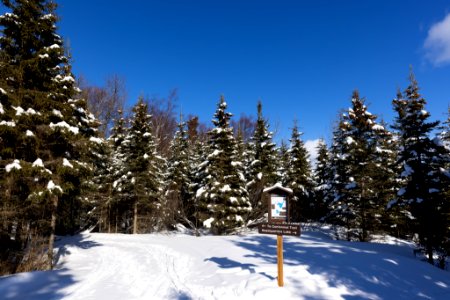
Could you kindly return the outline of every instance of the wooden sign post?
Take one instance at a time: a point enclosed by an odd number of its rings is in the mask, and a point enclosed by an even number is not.
[[[289,201],[291,194],[293,193],[291,189],[283,187],[279,184],[276,184],[275,186],[265,189],[264,192],[269,194],[268,207],[268,223],[263,223],[258,226],[259,233],[268,234],[277,234],[277,256],[278,278],[278,286],[280,287],[284,286],[283,275],[283,235],[300,236],[300,225],[296,223],[289,223],[289,214],[290,210]]]

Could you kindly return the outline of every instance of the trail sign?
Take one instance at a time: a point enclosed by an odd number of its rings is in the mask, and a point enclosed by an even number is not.
[[[289,222],[290,205],[289,200],[291,193],[292,195],[292,190],[281,186],[279,183],[269,188],[264,189],[264,193],[269,194],[268,207],[269,205],[268,215],[268,219],[269,223]]]
[[[296,236],[300,236],[300,224],[294,223],[263,223],[258,225],[258,232],[262,234],[272,234],[281,235]]]
[[[268,205],[268,223],[261,223],[258,228],[259,233],[266,234],[277,234],[277,256],[278,278],[278,286],[280,287],[284,286],[283,277],[283,235],[300,236],[300,225],[295,223],[288,223],[290,219],[289,211],[290,213],[290,196],[293,192],[290,188],[282,187],[279,183],[271,187],[267,188],[262,192],[269,194]]]

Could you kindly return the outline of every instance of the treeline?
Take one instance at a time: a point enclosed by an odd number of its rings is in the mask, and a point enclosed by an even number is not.
[[[412,73],[408,87],[392,101],[397,117],[390,127],[370,113],[363,98],[355,91],[351,100],[351,108],[339,116],[330,148],[322,141],[319,146],[317,164],[313,169],[295,121],[289,144],[275,145],[260,102],[256,108],[256,119],[244,115],[233,123],[224,97],[219,100],[212,124],[209,128],[194,116],[176,116],[175,93],[163,100],[140,98],[129,114],[124,115],[122,107],[126,97],[121,79],[113,76],[104,87],[85,87],[84,91],[78,88],[60,36],[56,34],[55,4],[46,0],[3,0],[3,4],[13,12],[0,16],[0,24],[3,28],[0,44],[0,274],[49,268],[53,266],[53,244],[55,234],[72,234],[87,228],[110,233],[144,233],[173,229],[182,224],[197,231],[203,229],[216,234],[229,234],[243,226],[252,226],[264,220],[268,208],[262,190],[278,182],[294,190],[292,221],[323,221],[343,226],[348,240],[369,241],[372,234],[387,233],[402,237],[415,238],[427,254],[430,264],[435,262],[434,255],[438,255],[441,268],[450,252],[450,213],[449,168],[450,118],[441,123],[429,121],[430,115],[425,109],[426,102],[418,91],[418,85]]]

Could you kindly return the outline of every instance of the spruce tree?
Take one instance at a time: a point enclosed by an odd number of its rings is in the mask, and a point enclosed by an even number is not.
[[[242,162],[236,160],[238,156],[236,142],[229,122],[232,115],[226,111],[227,105],[223,97],[221,97],[214,118],[213,123],[215,127],[209,132],[209,139],[206,159],[199,167],[198,175],[201,179],[196,192],[196,199],[198,203],[200,213],[199,217],[205,227],[211,227],[211,231],[216,234],[222,234],[227,233],[244,224],[244,219],[250,210],[248,195],[245,185]]]
[[[160,198],[160,194],[162,190],[162,158],[156,153],[156,146],[152,132],[151,115],[148,114],[148,107],[141,97],[138,102],[133,108],[133,115],[131,119],[131,125],[127,135],[122,142],[121,146],[124,152],[123,158],[124,168],[124,173],[117,182],[116,188],[121,190],[120,194],[125,198],[120,200],[124,202],[128,205],[128,213],[132,218],[132,234],[138,233],[139,229],[138,225],[147,226],[145,231],[149,231],[161,226],[161,218],[157,218],[162,213]],[[139,217],[147,214],[152,216],[153,222],[140,224],[138,223]]]
[[[313,219],[314,209],[312,201],[313,197],[312,196],[313,184],[311,176],[311,168],[309,162],[309,156],[307,151],[301,138],[301,134],[298,130],[296,121],[292,130],[291,143],[289,151],[289,167],[286,174],[286,181],[282,184],[293,190],[293,201],[291,205],[291,219],[297,222],[309,220]]]
[[[3,171],[1,182],[2,198],[3,205],[17,208],[14,214],[6,220],[6,224],[19,224],[20,229],[14,234],[10,231],[5,231],[11,238],[20,242],[19,248],[30,253],[38,247],[48,249],[48,267],[53,267],[53,241],[57,225],[61,234],[72,232],[79,228],[80,200],[81,189],[92,170],[87,162],[86,152],[91,148],[93,142],[88,139],[96,134],[96,122],[93,116],[86,111],[86,102],[82,99],[78,99],[79,90],[72,75],[69,60],[65,55],[62,38],[56,34],[56,23],[55,4],[47,0],[27,1],[23,0],[9,1],[4,0],[3,4],[12,11],[0,17],[0,24],[3,28],[0,40],[0,113],[0,166]],[[44,247],[42,239],[49,240]],[[36,265],[31,268],[42,268]],[[24,241],[25,236],[31,237]]]
[[[340,216],[349,230],[347,239],[351,237],[352,233],[357,233],[358,238],[363,241],[368,240],[370,232],[374,230],[374,225],[381,216],[386,203],[379,202],[386,199],[380,199],[377,194],[380,182],[375,182],[375,177],[382,172],[379,156],[384,154],[384,150],[380,148],[383,144],[380,139],[384,136],[380,132],[385,132],[385,128],[376,122],[376,116],[372,115],[368,110],[364,100],[359,97],[359,93],[355,91],[352,97],[352,106],[347,113],[342,116],[343,120],[340,127],[341,133],[341,137],[338,141],[337,149],[341,149],[340,153],[336,153],[340,164],[343,164],[342,174],[339,174],[339,196],[334,204],[335,208],[333,213]]]
[[[332,177],[330,158],[330,154],[325,142],[322,138],[318,143],[317,150],[317,154],[318,152],[316,167],[314,171],[315,190],[314,191],[315,202],[315,206],[317,210],[317,218],[320,219],[326,217],[329,212],[328,209],[332,198],[330,190]]]
[[[438,125],[439,121],[429,122],[430,113],[425,110],[426,101],[419,93],[419,88],[413,73],[410,72],[410,85],[406,88],[403,96],[393,100],[393,106],[397,114],[393,128],[397,130],[400,140],[400,149],[398,162],[403,167],[399,179],[403,183],[398,193],[397,204],[410,212],[411,221],[415,226],[415,231],[419,237],[419,241],[427,254],[429,263],[434,264],[433,252],[442,250],[442,245],[448,236],[447,210],[448,205],[443,194],[448,183],[448,178],[442,170],[444,164],[445,148],[430,138],[430,134]]]
[[[276,146],[272,141],[272,134],[269,130],[268,122],[264,118],[262,112],[262,103],[258,101],[257,110],[257,120],[254,135],[251,140],[250,146],[251,162],[248,168],[248,181],[247,188],[249,192],[250,200],[252,208],[252,213],[249,218],[257,219],[267,212],[267,203],[262,201],[262,192],[265,188],[273,185],[281,179],[277,175],[277,153]]]
[[[190,186],[189,169],[189,147],[187,138],[187,134],[185,129],[186,123],[182,121],[182,116],[180,116],[180,121],[178,125],[178,129],[170,145],[170,155],[168,161],[168,166],[166,178],[166,186],[165,197],[167,213],[169,216],[169,221],[174,224],[177,221],[189,222],[187,216],[188,216],[187,211],[189,211],[189,197],[191,196],[189,190]]]

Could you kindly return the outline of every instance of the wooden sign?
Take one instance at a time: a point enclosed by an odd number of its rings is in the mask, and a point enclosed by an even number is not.
[[[258,232],[261,234],[287,235],[290,236],[300,236],[301,233],[300,228],[300,224],[296,223],[263,223],[258,225]]]
[[[274,186],[264,189],[264,193],[268,193],[270,197],[268,201],[268,223],[260,224],[258,228],[259,233],[268,234],[273,234],[277,235],[277,256],[278,278],[278,286],[280,287],[284,286],[283,275],[283,235],[289,235],[300,236],[300,228],[299,224],[287,223],[290,221],[289,214],[290,209],[289,204],[290,195],[294,192],[291,189],[283,187],[279,184],[274,185]]]

